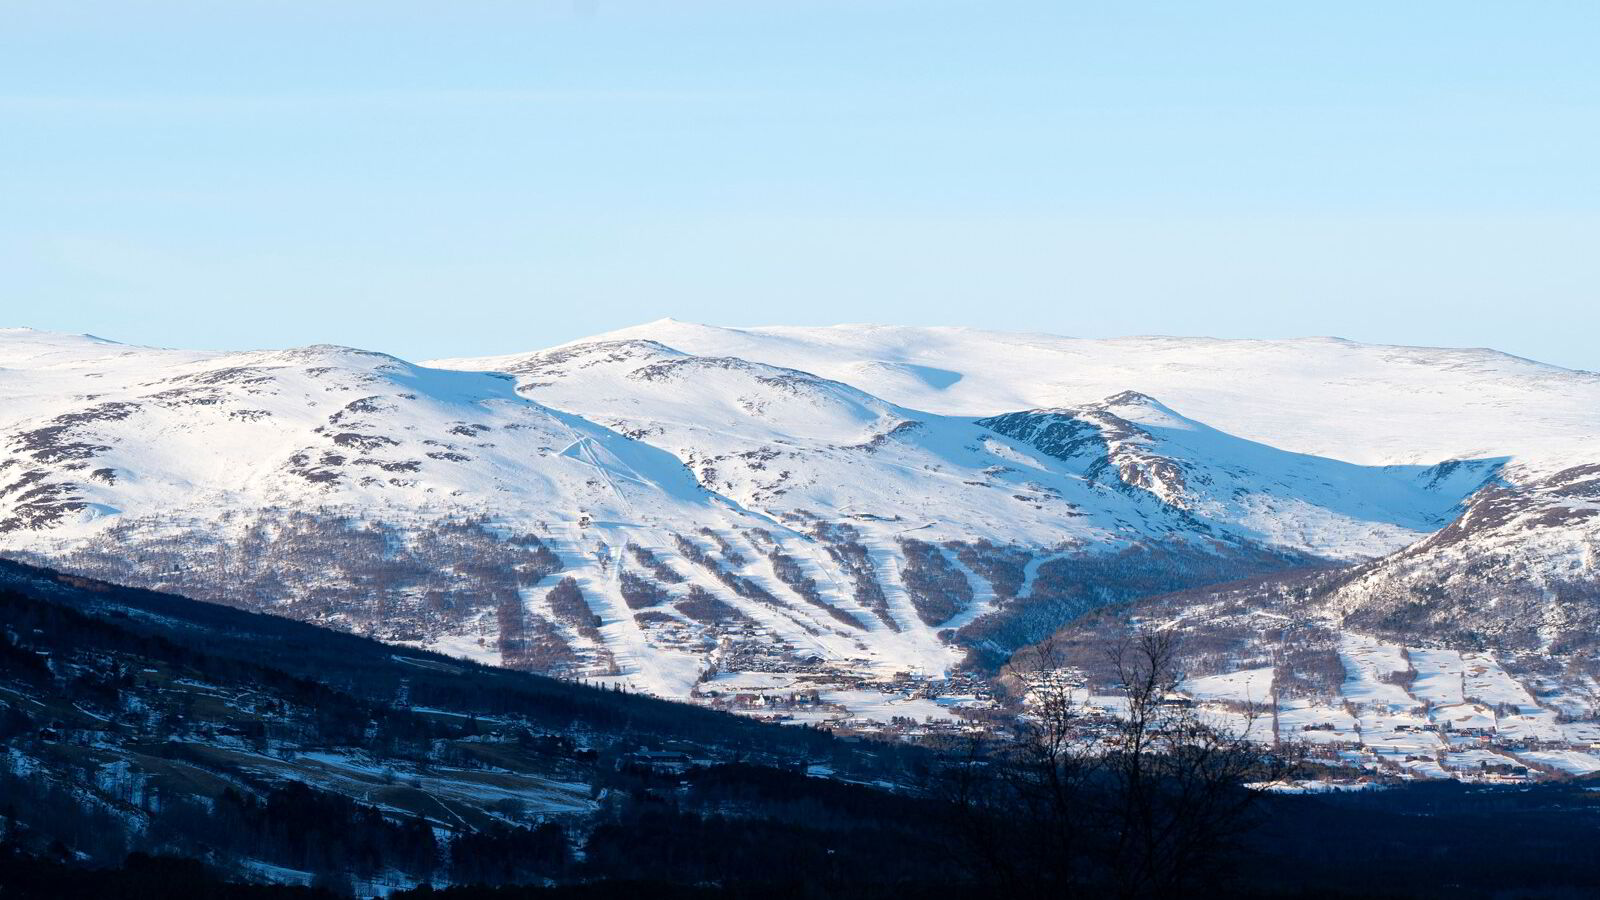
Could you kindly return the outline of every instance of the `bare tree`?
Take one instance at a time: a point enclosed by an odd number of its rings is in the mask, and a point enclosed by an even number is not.
[[[1112,803],[1105,818],[1117,834],[1108,863],[1120,896],[1168,896],[1195,880],[1212,874],[1231,842],[1250,826],[1250,811],[1264,785],[1280,780],[1299,763],[1294,747],[1266,747],[1249,736],[1263,709],[1249,706],[1242,726],[1232,727],[1209,720],[1178,692],[1177,641],[1173,631],[1143,631],[1112,651],[1112,661],[1127,704],[1107,737],[1100,763],[1104,776],[1103,795]]]
[[[1108,651],[1124,708],[1115,714],[1097,714],[1075,696],[1073,687],[1060,677],[1041,677],[1034,685],[1013,739],[982,747],[974,740],[952,767],[952,799],[963,813],[959,832],[987,876],[1012,895],[1051,897],[1113,894],[1124,897],[1174,896],[1216,877],[1231,842],[1248,829],[1260,784],[1279,780],[1296,764],[1293,753],[1251,742],[1249,732],[1259,711],[1247,712],[1243,729],[1209,721],[1178,693],[1177,644],[1172,632],[1144,631]],[[1037,649],[1042,670],[1048,673],[1061,669],[1056,647],[1048,641]]]

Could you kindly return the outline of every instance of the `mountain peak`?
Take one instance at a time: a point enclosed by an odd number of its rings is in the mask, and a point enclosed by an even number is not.
[[[1133,390],[1126,390],[1108,397],[1100,404],[1105,407],[1127,407],[1131,406],[1153,408],[1157,408],[1170,413],[1170,409],[1149,395]]]

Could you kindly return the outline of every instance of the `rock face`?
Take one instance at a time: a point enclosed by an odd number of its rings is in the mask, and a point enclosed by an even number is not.
[[[1592,579],[1591,523],[1592,475],[1555,465],[1573,440],[1572,415],[1594,392],[1594,378],[1488,354],[1318,344],[1317,385],[1365,384],[1389,370],[1452,400],[1487,379],[1541,379],[1546,393],[1525,420],[1528,452],[1497,431],[1479,442],[1433,438],[1399,454],[1379,394],[1369,393],[1336,425],[1283,429],[1253,412],[1284,386],[1199,395],[1171,383],[1174,365],[1233,371],[1277,358],[1258,342],[1060,346],[1043,337],[871,328],[747,333],[663,323],[518,357],[413,364],[384,354],[333,346],[231,353],[174,351],[22,330],[0,331],[0,549],[77,571],[286,615],[515,667],[617,681],[666,696],[692,696],[713,670],[947,673],[964,658],[990,665],[1098,605],[1288,569],[1359,564],[1340,584],[1337,605],[1351,616],[1404,617],[1425,568],[1454,590],[1500,564],[1451,546],[1514,546],[1545,574],[1538,594],[1507,590],[1504,635],[1543,596],[1579,623],[1585,579]],[[1089,354],[1123,353],[1117,372],[1150,374],[1088,398],[1077,364]],[[1200,422],[1154,383],[1250,429],[1241,435]],[[1036,403],[1043,371],[1070,404]],[[1371,446],[1350,448],[1362,421],[1370,424]],[[1036,402],[967,410],[987,398]],[[1460,574],[1412,561],[1454,559]],[[1315,444],[1345,449],[1341,459],[1311,452]],[[1563,632],[1554,619],[1532,633]]]
[[[1457,513],[1456,500],[1496,478],[1502,463],[1497,460],[1454,460],[1431,467],[1388,467],[1379,475],[1370,468],[1281,450],[1228,435],[1180,415],[1150,397],[1128,391],[1102,401],[1071,409],[1032,410],[979,420],[979,424],[1023,442],[1060,461],[1085,481],[1133,496],[1179,520],[1191,532],[1241,536],[1271,546],[1291,546],[1323,557],[1361,558],[1381,545],[1400,546],[1416,533],[1441,527]]]

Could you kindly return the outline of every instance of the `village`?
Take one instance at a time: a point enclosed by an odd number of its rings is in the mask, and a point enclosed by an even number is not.
[[[1254,665],[1182,678],[1167,702],[1186,706],[1202,721],[1265,746],[1292,747],[1310,774],[1290,789],[1356,788],[1407,780],[1452,779],[1477,783],[1516,783],[1584,776],[1600,771],[1600,717],[1593,685],[1581,677],[1532,676],[1488,653],[1395,645],[1347,632],[1338,638],[1337,656],[1317,690],[1279,665]],[[974,734],[1005,741],[1016,737],[1019,710],[987,678],[965,671],[926,672],[894,666],[870,655],[832,660],[801,649],[772,631],[752,624],[713,628],[666,622],[650,624],[657,643],[702,655],[709,661],[690,691],[691,702],[772,723],[825,728],[836,734],[927,743]],[[1020,682],[1022,725],[1041,693],[1052,692],[1072,697],[1075,721],[1088,741],[1113,726],[1124,702],[1117,689],[1073,667],[1013,675]]]
[[[780,724],[803,724],[829,728],[836,733],[910,738],[983,732],[988,727],[974,714],[999,708],[987,684],[970,676],[935,678],[903,670],[880,676],[846,665],[818,662],[806,670],[785,670],[722,672],[696,686],[692,699],[707,706]]]
[[[1268,747],[1292,748],[1308,775],[1283,788],[1301,790],[1356,788],[1420,779],[1451,779],[1473,783],[1510,784],[1585,776],[1600,772],[1600,721],[1586,684],[1564,687],[1555,679],[1518,679],[1491,655],[1389,645],[1364,636],[1346,634],[1341,649],[1345,675],[1337,693],[1282,695],[1273,689],[1276,671],[1268,666],[1182,679],[1163,702],[1190,710],[1199,721]],[[1126,699],[1075,668],[1066,667],[1027,675],[1025,709],[1036,709],[1046,697],[1070,696],[1087,739],[1119,714]]]

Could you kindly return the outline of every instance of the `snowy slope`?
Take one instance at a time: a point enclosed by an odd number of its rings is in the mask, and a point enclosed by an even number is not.
[[[1325,337],[1269,341],[1163,337],[1135,337],[1098,340],[953,328],[872,326],[725,328],[662,320],[579,341],[653,340],[690,354],[735,357],[803,370],[847,383],[889,401],[942,414],[982,417],[1021,409],[1079,406],[1128,390],[1142,392],[1220,430],[1286,450],[1371,465],[1430,465],[1441,460],[1507,457],[1545,468],[1595,456],[1600,439],[1600,375],[1565,369],[1489,350],[1383,346]],[[478,362],[497,369],[493,359]]]
[[[1437,467],[1366,467],[1287,452],[1234,437],[1180,415],[1151,398],[1128,391],[1076,410],[1029,410],[981,419],[937,414],[900,406],[834,380],[737,358],[693,356],[654,341],[599,341],[518,356],[437,363],[467,370],[495,368],[519,376],[521,393],[669,451],[696,473],[703,485],[780,519],[801,512],[829,519],[854,518],[896,523],[893,530],[931,541],[989,538],[1041,547],[1114,547],[1140,540],[1196,539],[1252,543],[1327,558],[1363,558],[1397,549],[1446,524],[1460,500],[1496,475],[1499,461],[1474,461]]]
[[[1497,583],[1486,584],[1475,599],[1456,595],[1447,583],[1429,601],[1435,620],[1386,618],[1396,607],[1382,607],[1366,616],[1359,602],[1373,600],[1371,584],[1351,609],[1347,574],[1321,572],[1256,580],[1148,598],[1115,616],[1091,616],[1069,625],[1053,637],[1050,670],[1037,670],[1038,653],[1019,652],[1018,680],[1030,686],[1061,678],[1093,687],[1114,684],[1104,648],[1124,638],[1132,627],[1177,631],[1180,685],[1209,721],[1240,728],[1250,713],[1255,739],[1303,745],[1311,759],[1336,769],[1356,768],[1404,778],[1523,779],[1539,773],[1581,775],[1600,768],[1595,748],[1600,735],[1600,660],[1593,648],[1594,621],[1570,621],[1573,631],[1538,634],[1512,626],[1494,609]],[[1392,560],[1375,564],[1370,578],[1392,576]]]
[[[944,671],[961,655],[916,618],[893,586],[892,541],[830,541],[860,552],[864,569],[842,576],[823,541],[704,488],[673,455],[518,395],[509,376],[422,368],[379,353],[332,346],[246,353],[187,353],[15,330],[0,336],[0,546],[141,584],[183,591],[491,660],[589,678],[613,678],[662,694],[687,695],[717,649],[719,636],[743,630],[792,659],[855,659],[862,671]],[[852,434],[855,425],[875,421],[869,400],[841,394],[842,408],[802,419],[803,407],[786,412],[798,429]],[[623,594],[623,572],[650,579],[666,598],[643,616]],[[676,583],[658,578],[636,560],[635,546],[678,573]],[[704,602],[720,603],[727,621],[704,622]],[[692,587],[711,599],[678,611]],[[857,580],[871,584],[866,605],[854,597]]]
[[[1585,775],[1600,768],[1600,615],[1600,465],[1575,466],[1523,484],[1491,486],[1477,493],[1449,527],[1379,560],[1343,569],[1291,573],[1141,599],[1115,615],[1079,620],[1056,634],[1051,646],[1072,648],[1062,656],[1070,666],[1094,666],[1131,625],[1178,632],[1187,692],[1221,716],[1238,715],[1242,702],[1256,704],[1273,719],[1273,740],[1308,742],[1318,760],[1409,777],[1522,778],[1544,774]],[[1026,661],[1039,655],[1025,649],[1017,658]]]
[[[1575,466],[1529,484],[1489,490],[1475,497],[1461,517],[1442,531],[1406,549],[1351,572],[1325,600],[1350,624],[1398,635],[1428,634],[1466,644],[1478,643],[1544,652],[1593,652],[1600,643],[1600,464]]]
[[[548,509],[608,518],[701,516],[712,501],[671,458],[578,418],[552,411],[517,395],[506,378],[421,368],[386,355],[334,346],[240,353],[199,354],[126,347],[95,340],[15,333],[2,336],[5,459],[0,465],[5,491],[0,533],[47,529],[57,538],[90,533],[97,518],[129,511],[204,515],[204,510],[319,506],[415,512],[436,508]]]
[[[1404,547],[1417,533],[1437,529],[1456,516],[1458,500],[1499,476],[1498,460],[1453,461],[1433,466],[1366,467],[1277,449],[1230,435],[1179,414],[1147,395],[1128,392],[1074,409],[1031,410],[980,420],[980,424],[1043,450],[1089,480],[1148,495],[1181,512],[1195,528],[1240,534],[1269,546],[1294,547],[1323,557],[1350,558],[1368,555],[1379,546]]]

